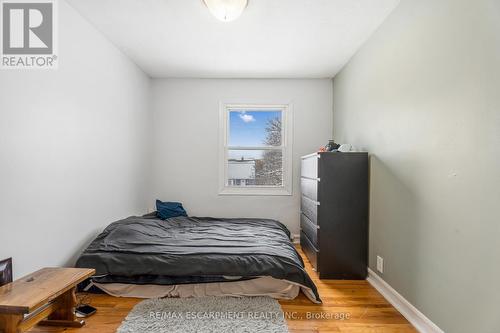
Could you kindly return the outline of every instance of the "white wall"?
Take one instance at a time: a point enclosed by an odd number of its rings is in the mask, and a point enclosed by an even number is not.
[[[148,173],[149,119],[149,78],[123,55],[64,1],[59,1],[59,69],[55,71],[33,70],[20,70],[0,71],[0,258],[12,256],[14,261],[14,272],[17,277],[44,266],[71,265],[81,249],[109,222],[126,216],[146,212],[146,177]]]
[[[500,329],[500,292],[496,287],[500,273],[500,209],[500,53],[500,2],[496,0],[404,0],[334,81],[334,135],[336,139],[367,149],[371,155],[370,268],[376,269],[376,254],[384,257],[384,279],[446,332],[461,333],[497,333]]]
[[[152,105],[154,121],[153,170],[152,177],[153,199],[158,199],[183,202],[189,214],[197,216],[234,217],[258,217],[278,219],[287,225],[294,234],[299,232],[299,174],[300,156],[313,152],[330,138],[332,131],[332,91],[331,80],[251,80],[168,79],[152,81]],[[294,120],[293,157],[293,196],[218,196],[218,176],[219,102],[266,103],[293,103]]]

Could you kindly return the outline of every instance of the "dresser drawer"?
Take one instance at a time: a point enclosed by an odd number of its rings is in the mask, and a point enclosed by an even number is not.
[[[301,231],[304,232],[311,242],[317,249],[318,247],[318,228],[316,224],[315,224],[311,221],[303,214],[301,214],[301,218],[300,225]]]
[[[301,162],[301,176],[314,179],[318,178],[318,154],[313,154],[306,156],[302,157]]]
[[[318,224],[317,214],[318,208],[319,203],[304,196],[302,196],[301,199],[301,212],[308,217],[310,221],[311,221],[315,224]]]
[[[301,179],[301,194],[305,196],[312,200],[317,201],[318,199],[318,182],[316,179],[302,178]]]
[[[314,270],[319,271],[318,266],[318,251],[307,237],[305,233],[301,232],[300,237],[300,241],[301,247],[306,256],[311,264],[313,266]]]

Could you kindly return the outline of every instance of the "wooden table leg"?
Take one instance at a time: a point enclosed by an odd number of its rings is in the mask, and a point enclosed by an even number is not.
[[[76,298],[75,291],[76,293],[76,287],[69,290],[57,298],[60,303],[60,307],[50,315],[49,315],[48,319],[40,322],[39,325],[54,326],[81,327],[86,323],[81,319],[77,319],[75,314]]]
[[[2,331],[5,333],[18,333],[18,329],[19,325],[23,319],[23,315],[15,314],[0,314],[0,332]]]

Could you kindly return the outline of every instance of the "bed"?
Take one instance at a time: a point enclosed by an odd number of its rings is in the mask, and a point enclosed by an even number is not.
[[[96,274],[91,280],[91,284],[113,296],[152,297],[186,297],[214,295],[219,296],[269,296],[280,299],[293,299],[301,291],[314,303],[321,302],[315,285],[304,269],[304,263],[290,240],[290,232],[283,224],[275,220],[242,218],[232,219],[181,216],[162,220],[153,214],[140,217],[131,217],[112,223],[86,248],[77,261],[76,267],[96,269]]]

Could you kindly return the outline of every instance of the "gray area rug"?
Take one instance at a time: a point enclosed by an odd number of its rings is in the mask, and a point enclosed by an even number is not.
[[[241,332],[250,333],[288,333],[288,329],[284,318],[284,314],[278,302],[270,297],[245,297],[241,298],[227,297],[203,297],[201,298],[169,298],[145,300],[136,305],[121,324],[117,331],[119,333],[143,333],[147,332],[156,333],[209,333],[213,332],[222,333],[237,333]]]

